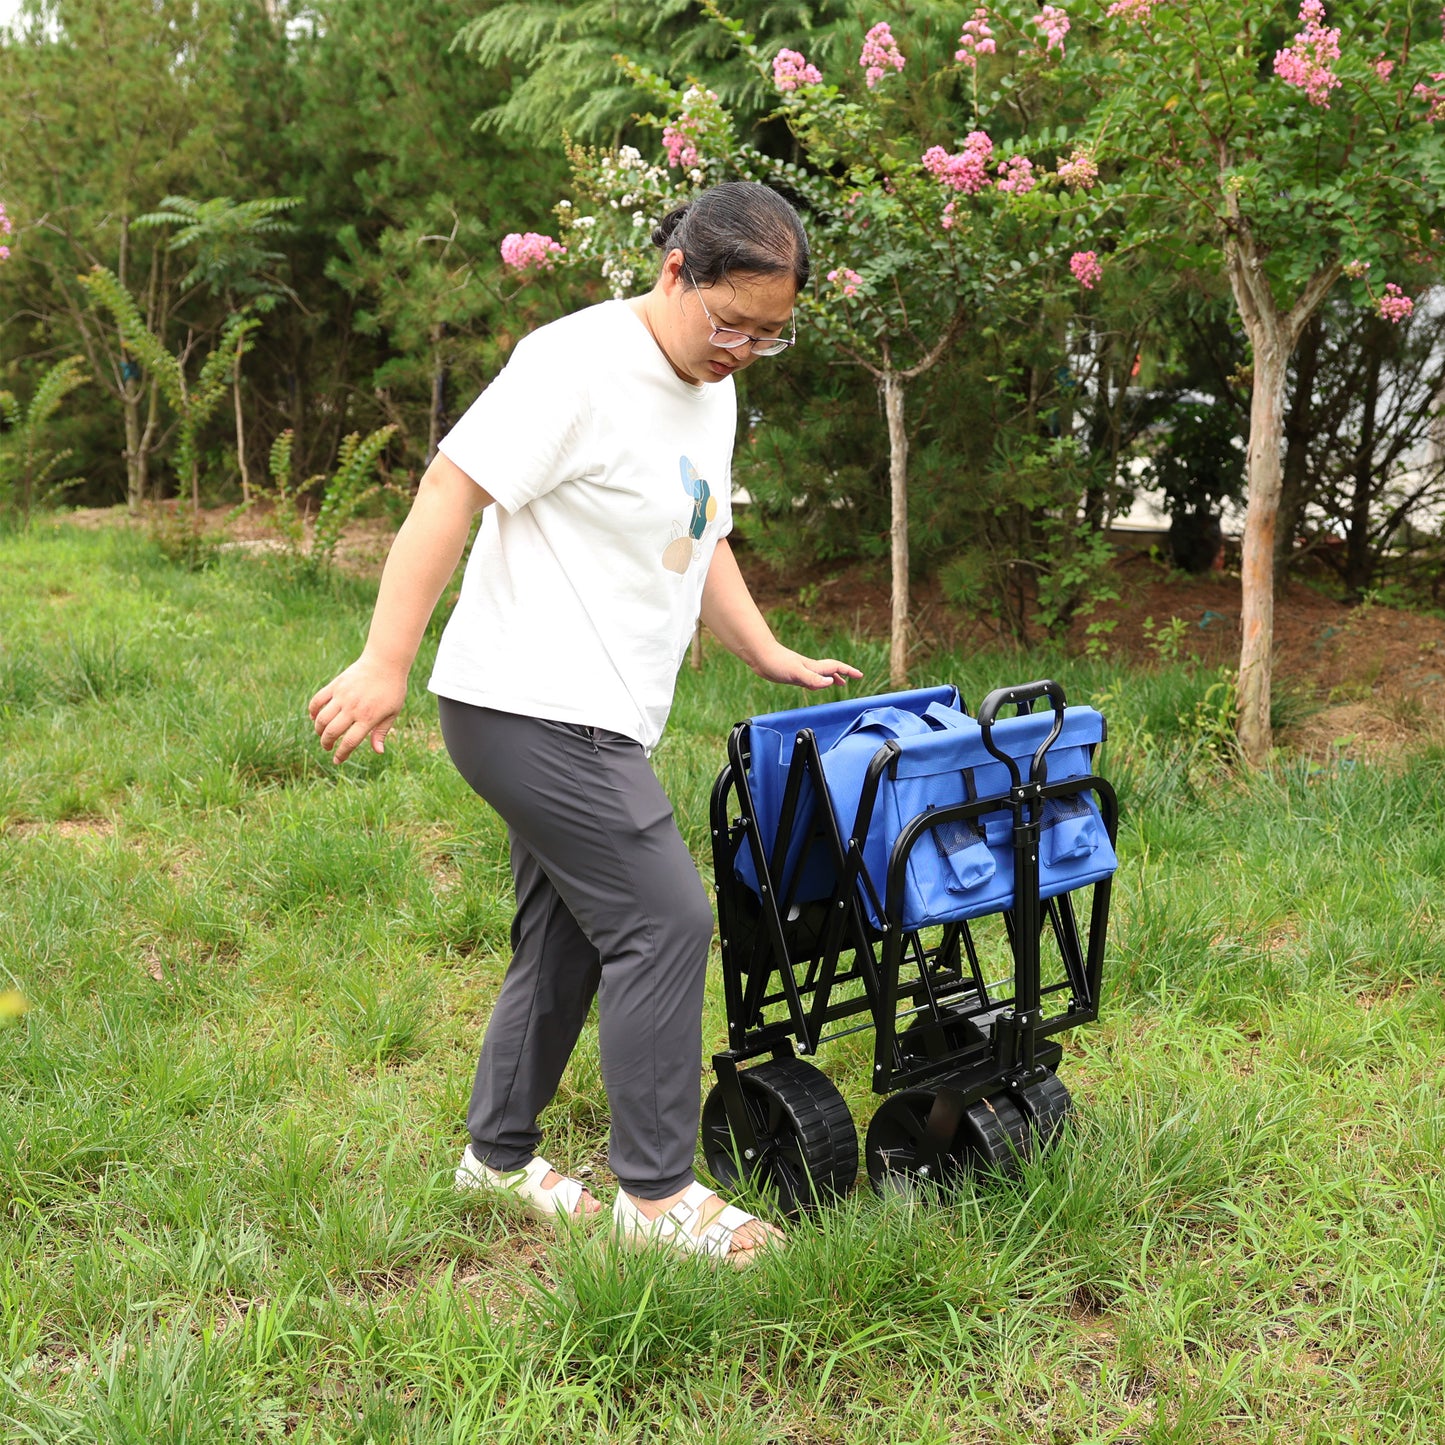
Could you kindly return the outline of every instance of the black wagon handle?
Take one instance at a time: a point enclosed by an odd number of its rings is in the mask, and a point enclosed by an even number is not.
[[[1046,783],[1045,755],[1062,731],[1066,699],[1062,686],[1054,681],[1045,679],[1010,687],[995,689],[984,698],[977,715],[983,742],[988,752],[1008,767],[1012,784],[1016,788],[1022,784],[1022,780],[1015,760],[994,745],[991,733],[1000,709],[1010,705],[1027,712],[1034,701],[1047,696],[1052,705],[1054,717],[1052,729],[1034,755],[1030,771],[1030,782]]]

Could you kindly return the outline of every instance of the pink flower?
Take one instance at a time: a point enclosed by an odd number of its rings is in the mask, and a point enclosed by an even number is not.
[[[1070,270],[1081,287],[1092,290],[1102,278],[1102,266],[1094,250],[1073,253],[1070,262]]]
[[[1370,268],[1371,262],[1357,259],[1344,264],[1342,268],[1345,275],[1352,279],[1362,279]]]
[[[1064,52],[1064,38],[1070,30],[1070,22],[1064,10],[1051,5],[1045,4],[1038,15],[1033,18],[1033,24],[1041,30],[1047,41],[1046,52],[1056,47]]]
[[[877,23],[867,32],[858,63],[865,68],[865,82],[871,90],[885,77],[889,68],[900,71],[904,68],[906,62],[898,47],[887,22]]]
[[[1058,165],[1057,176],[1063,184],[1076,186],[1084,190],[1091,189],[1098,181],[1098,166],[1085,148],[1076,147],[1068,160]]]
[[[977,69],[977,55],[996,53],[996,44],[989,26],[987,8],[980,6],[975,9],[973,18],[963,24],[958,43],[959,48],[955,53],[955,60],[971,68]]]
[[[922,157],[922,165],[946,186],[974,195],[991,184],[987,169],[993,150],[993,144],[986,132],[974,131],[966,138],[964,151],[952,155],[939,146],[931,147]]]
[[[1378,314],[1384,319],[1397,324],[1409,318],[1414,310],[1414,301],[1402,293],[1401,289],[1396,283],[1386,283],[1385,294],[1377,300]]]
[[[1276,53],[1273,64],[1274,71],[1286,83],[1305,90],[1310,103],[1321,108],[1329,108],[1329,93],[1342,83],[1330,68],[1330,63],[1340,58],[1340,30],[1323,26],[1324,9],[1323,0],[1302,0],[1298,17],[1303,28],[1297,33],[1291,46]]]
[[[775,87],[782,92],[790,92],[804,85],[820,84],[822,80],[821,74],[816,67],[807,62],[801,53],[787,49],[781,49],[773,61],[773,74]]]
[[[11,252],[9,247],[4,245],[0,245],[0,261],[5,261],[9,259]]]
[[[863,279],[860,274],[850,268],[844,267],[830,271],[827,275],[827,280],[840,286],[844,298],[852,298],[858,294],[862,284]]]
[[[556,256],[564,255],[567,248],[549,236],[532,232],[526,233],[509,233],[502,241],[500,251],[504,264],[515,270],[526,271],[534,267],[545,270],[552,270]]]
[[[1382,57],[1373,62],[1373,67],[1379,79],[1383,82],[1388,82],[1395,67],[1395,61]]]
[[[671,124],[664,128],[662,140],[667,154],[669,167],[691,168],[697,164],[699,156],[690,131],[696,124],[688,117],[681,117],[675,125]]]
[[[1032,190],[1036,183],[1033,173],[1032,163],[1028,158],[1021,156],[1014,156],[997,168],[997,173],[1001,178],[997,184],[1000,191],[1023,195]]]
[[[1425,100],[1428,106],[1426,120],[1432,122],[1445,118],[1445,92],[1437,88],[1440,82],[1445,81],[1445,72],[1431,74],[1431,80],[1436,82],[1436,86],[1427,86],[1423,82],[1415,86],[1412,93],[1415,97]]]
[[[941,216],[941,224],[943,229],[947,231],[952,229],[955,223],[955,212],[956,202],[951,201],[945,206]]]
[[[1116,0],[1105,13],[1108,18],[1120,17],[1130,20],[1137,20],[1147,26],[1156,0]]]

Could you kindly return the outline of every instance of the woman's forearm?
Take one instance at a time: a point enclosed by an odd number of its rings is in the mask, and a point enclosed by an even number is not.
[[[465,547],[475,513],[492,499],[453,463],[439,453],[422,479],[415,501],[388,555],[363,655],[312,697],[308,708],[321,744],[341,763],[367,738],[378,754],[405,703],[408,675],[433,610]]]
[[[704,587],[700,619],[721,643],[761,676],[769,680],[815,690],[861,677],[859,670],[837,659],[814,659],[803,656],[779,643],[752,597],[727,540],[718,542]]]

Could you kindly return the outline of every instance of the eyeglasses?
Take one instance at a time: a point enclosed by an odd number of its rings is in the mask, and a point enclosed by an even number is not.
[[[710,343],[722,349],[735,350],[750,344],[753,356],[771,356],[779,354],[796,342],[796,317],[795,312],[790,316],[792,332],[789,338],[773,337],[756,337],[736,329],[719,326],[713,318],[698,290],[696,282],[689,270],[689,277],[707,318],[712,327]]]

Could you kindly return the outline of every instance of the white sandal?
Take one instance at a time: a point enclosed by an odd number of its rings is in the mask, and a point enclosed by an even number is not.
[[[759,1245],[733,1249],[736,1233],[749,1224],[761,1222],[756,1217],[734,1206],[725,1205],[700,1232],[693,1232],[693,1224],[715,1192],[695,1180],[681,1198],[656,1219],[649,1219],[625,1191],[619,1190],[613,1208],[614,1227],[622,1240],[630,1244],[660,1244],[683,1251],[725,1260],[736,1267],[750,1266],[764,1250],[778,1247],[781,1241],[771,1236]]]
[[[454,1176],[457,1190],[481,1189],[510,1194],[527,1204],[531,1210],[544,1216],[588,1217],[578,1209],[588,1188],[579,1181],[562,1175],[553,1186],[543,1187],[542,1182],[553,1167],[546,1159],[536,1155],[525,1167],[509,1171],[497,1171],[478,1159],[469,1143]]]

